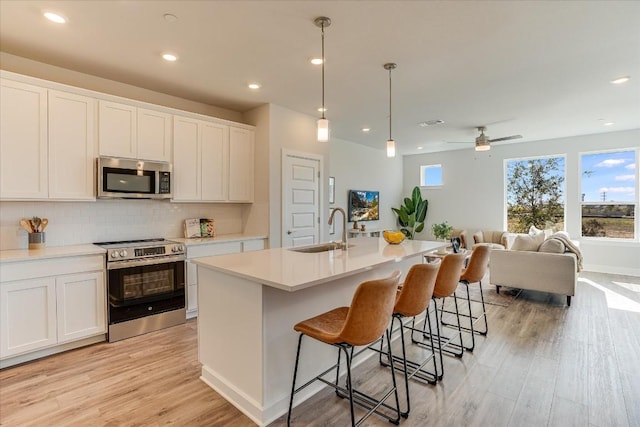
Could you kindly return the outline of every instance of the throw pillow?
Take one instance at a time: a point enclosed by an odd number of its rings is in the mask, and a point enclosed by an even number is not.
[[[533,225],[531,225],[528,234],[531,236],[533,236],[543,232],[543,230],[539,229]]]
[[[478,231],[473,234],[473,239],[475,244],[482,243],[484,243],[483,235],[482,231]]]
[[[518,234],[511,248],[512,250],[523,251],[538,251],[538,247],[544,242],[544,233],[540,233],[533,236],[525,234]]]
[[[546,240],[547,239],[554,233],[552,232],[554,232],[552,228],[548,228],[543,230],[539,229],[533,225],[532,225],[529,230],[529,235],[536,235],[542,233],[544,234]]]
[[[547,239],[538,247],[538,252],[557,253],[565,253],[565,246],[563,242],[557,239]]]

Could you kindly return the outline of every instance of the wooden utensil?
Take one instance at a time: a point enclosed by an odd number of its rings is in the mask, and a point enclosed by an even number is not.
[[[48,224],[48,220],[47,218],[43,218],[41,221],[41,227],[40,231],[43,233]]]
[[[33,233],[33,230],[30,224],[30,222],[25,219],[21,219],[23,220],[20,220],[20,224],[27,232],[32,233]]]
[[[36,232],[40,232],[41,219],[38,217],[36,217],[34,216],[31,221],[33,227],[33,231]]]

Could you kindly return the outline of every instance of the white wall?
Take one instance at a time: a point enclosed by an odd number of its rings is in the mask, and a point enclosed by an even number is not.
[[[430,224],[445,221],[457,228],[505,229],[504,188],[505,190],[503,160],[508,159],[548,155],[566,155],[566,208],[565,212],[566,228],[572,238],[580,240],[584,258],[585,269],[596,271],[635,275],[640,275],[640,242],[606,241],[580,238],[580,175],[579,154],[583,152],[623,148],[635,148],[640,146],[640,129],[524,143],[515,143],[493,146],[489,152],[476,152],[471,148],[459,150],[408,156],[404,156],[404,176],[403,183],[404,193],[408,193],[415,185],[419,185],[419,175],[420,165],[431,164],[443,164],[443,187],[436,189],[423,189],[422,194],[429,202],[427,225],[418,238],[431,239]],[[640,189],[638,182],[635,190]]]
[[[216,231],[218,235],[243,232],[242,212],[246,205],[202,204],[172,203],[168,201],[140,200],[99,200],[95,202],[0,202],[0,250],[28,248],[27,233],[19,225],[20,219],[36,216],[49,219],[49,223],[46,232],[46,246],[59,246],[134,239],[183,237],[183,220],[189,218],[214,218],[216,222]]]
[[[403,165],[402,157],[386,158],[386,151],[375,149],[343,140],[333,139],[330,143],[330,158],[329,175],[335,177],[335,204],[329,205],[329,208],[341,207],[347,211],[348,193],[350,189],[380,191],[380,220],[363,222],[367,229],[375,230],[398,229],[397,219],[390,207],[400,207],[404,196],[402,195],[403,177],[402,171]],[[335,217],[339,220],[336,225],[335,235],[329,236],[331,240],[339,240],[342,232],[341,218]],[[348,223],[349,228],[353,223]],[[385,145],[383,140],[381,146]]]
[[[110,80],[70,70],[9,54],[5,52],[0,52],[0,69],[72,86],[135,100],[201,114],[237,122],[242,122],[242,114],[238,112],[173,96]]]
[[[287,150],[315,154],[323,157],[321,176],[322,185],[321,190],[321,203],[320,218],[321,224],[326,223],[328,219],[327,213],[328,201],[328,164],[327,159],[329,152],[329,144],[316,142],[316,118],[311,116],[296,112],[276,105],[271,104],[263,108],[268,108],[268,112],[262,111],[263,118],[268,113],[269,131],[269,157],[261,160],[269,162],[269,225],[270,247],[281,247],[282,213],[282,194],[281,159],[283,150]],[[321,241],[326,241],[328,237],[328,227],[321,227]]]

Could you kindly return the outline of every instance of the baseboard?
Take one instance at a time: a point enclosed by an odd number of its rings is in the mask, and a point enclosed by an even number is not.
[[[635,268],[615,267],[604,265],[588,264],[583,265],[583,271],[587,271],[599,273],[614,274],[630,276],[640,276],[640,268]]]

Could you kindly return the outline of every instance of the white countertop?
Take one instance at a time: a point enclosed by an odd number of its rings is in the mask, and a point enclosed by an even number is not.
[[[193,245],[200,245],[220,243],[229,242],[241,241],[254,240],[265,239],[268,237],[265,235],[252,235],[237,233],[233,234],[220,235],[213,238],[169,238],[169,240],[184,244],[188,246]]]
[[[6,250],[0,251],[0,263],[38,260],[43,259],[58,258],[89,255],[101,255],[106,253],[106,250],[92,244],[87,244],[83,245],[78,245],[51,247],[46,247],[41,249],[33,250],[24,249]]]
[[[339,250],[314,253],[303,253],[291,251],[290,248],[276,248],[259,251],[199,258],[193,261],[200,266],[287,291],[295,291],[371,269],[384,264],[397,262],[410,257],[427,253],[445,245],[441,242],[412,240],[406,240],[398,245],[387,244],[383,238],[370,238],[364,237],[349,241],[349,250]]]

